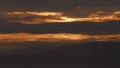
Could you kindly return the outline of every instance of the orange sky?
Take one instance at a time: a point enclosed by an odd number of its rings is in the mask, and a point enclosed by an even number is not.
[[[18,42],[33,41],[43,41],[54,42],[69,41],[88,41],[86,40],[93,41],[120,41],[120,34],[108,35],[92,35],[78,34],[73,34],[65,33],[51,34],[36,34],[22,33],[16,33],[12,34],[0,34],[0,41],[3,42]]]
[[[107,12],[103,11],[98,11],[94,13],[92,13],[86,17],[79,17],[67,15],[65,13],[61,12],[7,12],[3,14],[2,15],[0,18],[1,19],[6,20],[10,22],[18,22],[26,24],[35,24],[46,23],[61,22],[69,22],[82,21],[86,21],[97,22],[101,22],[113,20],[120,20],[120,11],[116,11],[112,13],[107,15]]]

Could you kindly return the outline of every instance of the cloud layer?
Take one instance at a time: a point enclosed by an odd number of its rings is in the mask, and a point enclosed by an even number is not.
[[[119,0],[109,0],[111,1],[107,0],[97,0],[93,1],[87,0],[73,0],[75,1],[71,0],[62,0],[58,1],[54,0],[43,0],[45,1],[37,0],[23,0],[25,1],[17,0],[11,0],[13,1],[7,0],[2,0],[1,2],[0,0],[0,5],[1,11],[16,11],[14,10],[21,11],[30,11],[28,10],[35,11],[68,11],[72,10],[71,11],[75,10],[77,12],[81,10],[82,11],[86,10],[90,10],[91,13],[92,9],[94,12],[96,9],[103,10],[119,10],[120,2]],[[79,10],[77,9],[80,5],[81,9]]]
[[[113,20],[120,20],[120,11],[117,11],[110,13],[103,11],[97,11],[97,12],[89,14],[88,16],[84,17],[74,16],[70,16],[68,13],[68,15],[62,12],[4,12],[0,14],[1,17],[0,18],[1,20],[11,22],[18,22],[26,24],[34,24],[49,23],[62,22],[66,23],[64,22],[69,22],[84,21],[99,22],[101,22]]]
[[[99,34],[116,34],[120,33],[120,23],[119,23],[120,21],[110,21],[106,22],[98,23],[93,22],[95,23],[91,22],[75,22],[67,23],[69,22],[63,23],[54,23],[50,24],[52,23],[37,24],[24,24],[16,22],[12,23],[14,22],[0,22],[1,26],[0,24],[0,33],[31,33],[35,34],[42,33],[75,33],[90,34],[94,34],[92,35]]]
[[[89,40],[90,41],[120,41],[120,34],[110,35],[92,35],[78,34],[73,34],[65,33],[51,34],[34,34],[20,33],[15,33],[17,34],[13,33],[15,34],[0,34],[0,43],[7,42],[29,42],[27,41],[34,42],[39,42],[37,41],[46,42],[57,42],[72,41],[84,41],[84,42]]]

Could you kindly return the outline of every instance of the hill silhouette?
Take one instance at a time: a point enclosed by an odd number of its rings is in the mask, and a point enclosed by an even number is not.
[[[55,48],[51,50],[45,50],[45,51],[41,53],[31,54],[32,55],[24,54],[25,53],[21,54],[7,55],[0,59],[0,61],[3,66],[7,65],[9,66],[13,66],[13,68],[17,66],[23,67],[25,66],[31,68],[37,67],[41,67],[48,64],[49,65],[44,68],[52,67],[55,68],[57,67],[60,68],[62,67],[64,68],[66,67],[73,68],[72,66],[76,67],[74,66],[89,68],[95,68],[97,67],[104,68],[107,64],[109,68],[113,68],[117,65],[118,67],[120,63],[120,53],[119,55],[120,49],[120,43],[116,42],[88,42],[90,43],[79,44],[75,44],[66,46],[62,46],[57,48]]]

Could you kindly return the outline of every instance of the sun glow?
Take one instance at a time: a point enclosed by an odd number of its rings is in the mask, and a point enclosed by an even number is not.
[[[63,33],[55,34],[35,34],[21,33],[17,33],[13,34],[0,34],[0,42],[17,42],[32,41],[43,41],[54,42],[67,41],[71,41],[69,40],[74,41],[89,41],[87,40],[91,41],[93,40],[94,41],[119,41],[120,39],[120,34],[112,35],[90,35],[76,34]]]
[[[32,15],[45,16],[60,16],[64,13],[60,12],[8,12],[8,14],[15,15]]]
[[[111,14],[107,15],[103,15],[101,14],[106,12],[99,11],[98,13],[98,11],[95,13],[91,13],[93,14],[88,15],[88,17],[77,17],[67,16],[62,12],[8,12],[7,14],[11,16],[9,17],[11,18],[6,18],[6,21],[8,19],[8,21],[13,22],[20,22],[26,24],[34,24],[49,23],[62,22],[66,23],[67,22],[85,21],[96,22],[101,22],[113,20],[120,20],[120,11],[116,11]]]

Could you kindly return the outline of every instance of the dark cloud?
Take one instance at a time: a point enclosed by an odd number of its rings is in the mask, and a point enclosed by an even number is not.
[[[77,14],[81,15],[79,14],[83,15],[83,12],[84,14],[88,13],[93,12],[97,10],[112,11],[120,10],[119,8],[120,4],[120,1],[118,0],[97,0],[93,1],[89,0],[58,0],[60,1],[56,0],[23,0],[25,1],[19,0],[11,0],[13,1],[7,0],[3,0],[1,1],[0,2],[0,11],[62,11],[64,12],[73,14],[74,12],[77,16]],[[84,13],[85,11],[86,13]]]
[[[51,23],[39,24],[32,24],[30,25],[18,23],[10,23],[4,22],[0,23],[1,24],[0,27],[0,33],[22,33],[20,32],[25,33],[36,33],[34,34],[41,33],[76,33],[91,34],[119,34],[120,32],[120,23],[119,23],[120,21],[109,21],[111,22],[97,23],[87,22],[83,22],[79,23],[81,22],[71,23],[57,23],[49,24]]]

